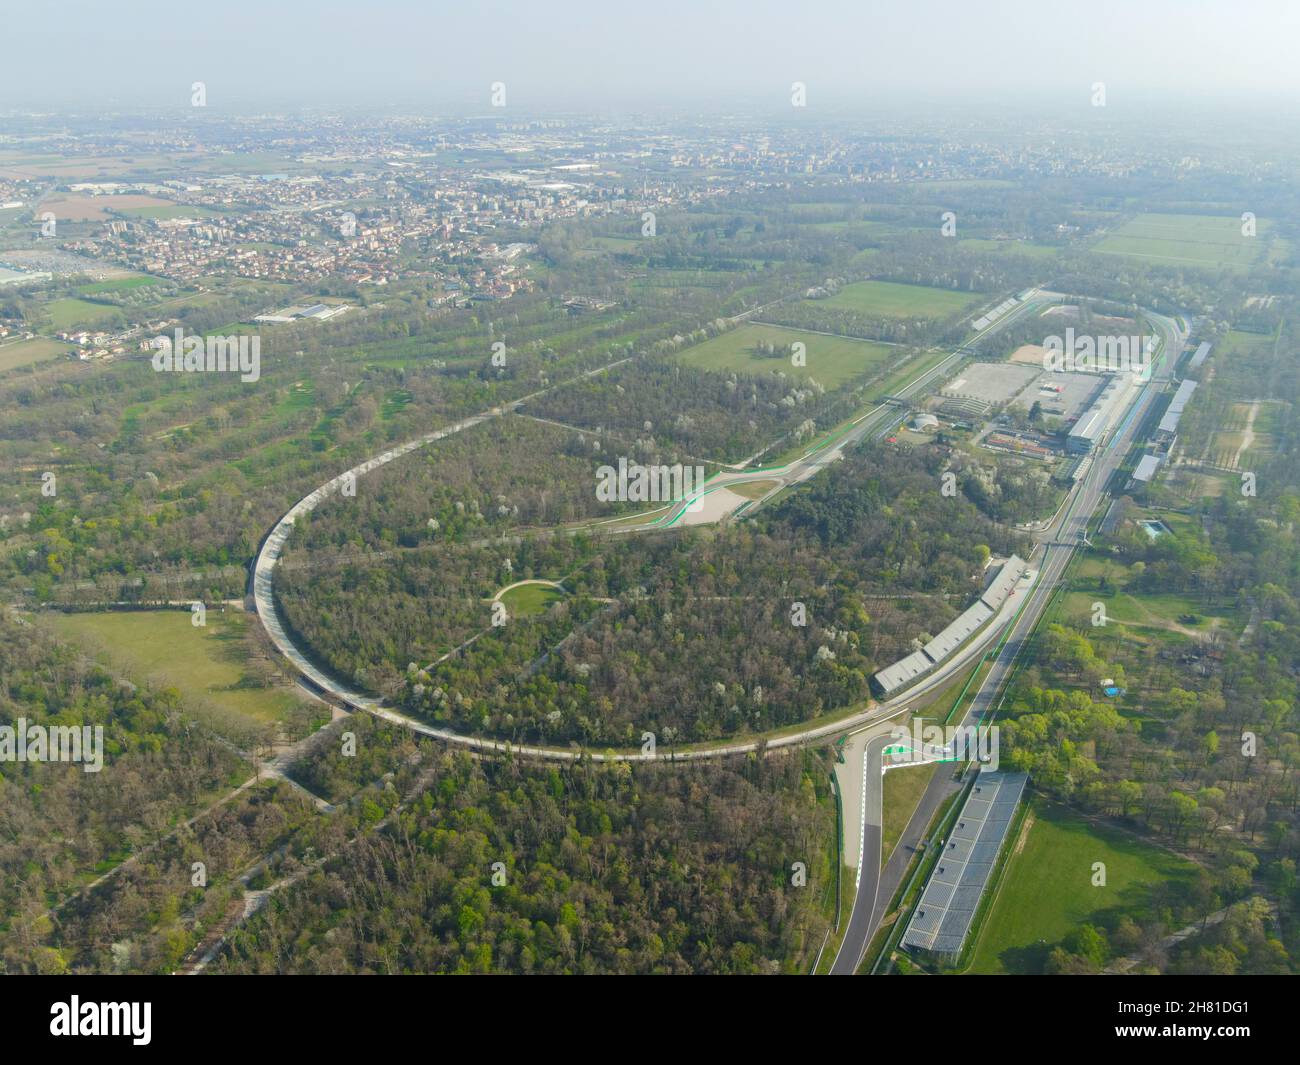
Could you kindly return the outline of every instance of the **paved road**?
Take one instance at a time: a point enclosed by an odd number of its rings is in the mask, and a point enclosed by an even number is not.
[[[845,786],[856,782],[861,789],[861,802],[859,806],[845,801],[846,814],[851,805],[857,814],[857,823],[845,823],[846,849],[850,832],[856,833],[860,843],[854,906],[844,940],[867,944],[882,915],[879,911],[892,897],[897,885],[891,887],[882,875],[884,749],[901,744],[891,736],[891,726],[886,723],[877,726],[867,733],[860,756],[852,759],[853,775],[860,775],[860,781],[852,782],[845,777]],[[852,975],[861,960],[862,951],[854,952],[840,949],[830,971],[832,975]],[[913,750],[907,767],[894,767],[893,772],[904,772],[934,760],[934,752],[916,749],[911,739],[902,742]],[[895,848],[896,852],[906,846],[908,831],[914,827],[910,823]]]
[[[1039,571],[987,675],[976,692],[961,724],[976,725],[990,715],[1023,649],[1054,592],[1089,523],[1106,496],[1111,478],[1133,443],[1139,426],[1171,375],[1185,338],[1176,321],[1149,314],[1164,338],[1162,357],[1149,382],[1137,391],[1124,418],[1099,445],[1094,462],[1053,524],[1037,535],[1040,542],[1030,561]],[[884,915],[883,911],[901,884],[916,844],[944,798],[954,790],[952,773],[935,773],[908,828],[917,828],[913,841],[896,847],[884,872],[873,879],[862,874],[849,926],[830,972],[845,976],[855,972]]]

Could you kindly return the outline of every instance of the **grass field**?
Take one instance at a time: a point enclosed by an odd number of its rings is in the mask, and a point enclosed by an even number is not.
[[[244,636],[249,619],[241,613],[222,613],[209,608],[203,628],[192,625],[189,611],[173,610],[56,614],[50,619],[58,631],[105,655],[113,666],[133,676],[177,688],[188,703],[201,712],[206,705],[253,722],[268,723],[282,720],[300,700],[292,692],[276,687],[250,687],[243,665],[246,655]]]
[[[69,350],[69,343],[39,337],[29,340],[24,340],[0,345],[0,371],[28,365],[58,357]]]
[[[888,861],[938,766],[934,764],[895,769],[884,774],[882,786],[882,861]]]
[[[896,317],[919,318],[942,318],[959,312],[984,298],[978,293],[961,292],[924,286],[880,281],[863,281],[846,286],[833,296],[819,302],[830,307],[860,313]]]
[[[945,350],[935,350],[929,352],[925,352],[907,362],[872,389],[870,394],[873,399],[892,394],[911,381],[934,368],[952,353]]]
[[[1017,254],[1040,258],[1052,258],[1058,255],[1059,250],[1056,246],[1037,244],[1028,241],[1010,240],[997,240],[978,238],[967,238],[958,241],[958,247],[999,254]]]
[[[681,352],[678,358],[689,365],[708,370],[755,374],[781,372],[801,380],[813,378],[826,387],[832,388],[872,371],[890,358],[892,349],[882,344],[765,325],[743,325]],[[806,366],[792,366],[790,351],[794,342],[802,342],[806,349]],[[768,358],[758,353],[757,345],[763,342],[771,343],[787,354]]]
[[[1131,257],[1159,263],[1210,268],[1245,268],[1260,258],[1267,244],[1268,221],[1257,220],[1257,236],[1249,237],[1242,234],[1242,223],[1239,217],[1230,217],[1172,214],[1141,214],[1103,238],[1094,250],[1102,253]]]
[[[1012,854],[997,890],[996,900],[982,923],[970,973],[1040,974],[1052,947],[1083,923],[1097,923],[1121,914],[1142,914],[1150,905],[1152,888],[1159,883],[1191,877],[1194,865],[1117,829],[1095,825],[1053,804],[1035,802],[1031,810],[1033,820],[1022,849]],[[1105,863],[1106,886],[1092,886],[1094,862]]]
[[[60,331],[121,327],[125,326],[126,321],[122,311],[115,307],[74,298],[65,298],[52,301],[44,305],[43,310],[47,316],[51,330]]]
[[[130,290],[160,283],[160,278],[144,275],[82,285],[75,291],[84,296],[92,296],[97,294]]]
[[[756,481],[730,485],[731,491],[746,498],[755,500],[760,498],[778,486],[779,482],[775,480],[760,480]]]
[[[514,588],[501,595],[500,600],[506,607],[508,614],[512,617],[524,617],[541,613],[554,602],[563,597],[563,593],[558,589],[544,585],[530,584]]]
[[[1073,626],[1090,626],[1094,601],[1103,603],[1108,625],[1122,625],[1127,639],[1140,640],[1165,633],[1187,636],[1203,635],[1220,626],[1233,631],[1243,624],[1233,611],[1221,605],[1212,606],[1195,596],[1144,592],[1132,595],[1126,590],[1131,577],[1130,569],[1118,561],[1090,556],[1078,560],[1069,572],[1070,590],[1055,603],[1045,620]],[[1176,535],[1179,523],[1177,515],[1154,515],[1171,527]],[[1100,592],[1098,583],[1103,574],[1110,585],[1107,593]],[[1196,616],[1198,621],[1181,620]]]

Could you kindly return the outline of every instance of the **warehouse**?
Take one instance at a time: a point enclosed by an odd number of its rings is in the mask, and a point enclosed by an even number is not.
[[[1134,482],[1149,483],[1159,469],[1163,456],[1147,454],[1142,457],[1134,471],[1133,478]]]

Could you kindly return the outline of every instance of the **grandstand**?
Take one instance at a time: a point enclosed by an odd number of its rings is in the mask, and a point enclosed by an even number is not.
[[[1210,353],[1211,346],[1210,342],[1201,342],[1189,362],[1187,368],[1190,372],[1199,369]]]
[[[1010,596],[1025,573],[1026,562],[1013,554],[1003,565],[977,601],[918,651],[877,672],[872,679],[873,688],[882,696],[888,696],[928,672],[955,651],[993,617]]]
[[[981,898],[987,886],[1029,776],[1024,773],[1005,773],[982,768],[943,847],[901,943],[905,946],[955,959],[959,956]]]
[[[1190,379],[1185,379],[1181,383],[1163,416],[1156,430],[1155,439],[1159,442],[1172,441],[1176,436],[1179,422],[1185,407],[1198,385],[1197,381]]]

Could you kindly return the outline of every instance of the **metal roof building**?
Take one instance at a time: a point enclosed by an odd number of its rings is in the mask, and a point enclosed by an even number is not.
[[[872,680],[879,692],[887,696],[928,671],[956,650],[988,621],[1003,604],[1025,572],[1026,562],[1013,554],[1002,566],[999,572],[980,598],[926,644],[922,650],[913,653],[874,674]]]
[[[882,693],[886,695],[931,669],[935,663],[921,651],[917,651],[881,670],[874,675],[873,679]]]
[[[1194,370],[1199,368],[1209,355],[1211,348],[1210,342],[1201,342],[1189,362],[1188,367],[1189,370]]]
[[[1184,409],[1198,385],[1197,380],[1185,379],[1181,383],[1157,428],[1158,432],[1170,435],[1176,434],[1178,424]]]
[[[1134,470],[1133,479],[1138,482],[1149,483],[1161,465],[1161,456],[1153,455],[1144,455]]]
[[[924,653],[936,664],[953,652],[987,620],[993,615],[993,611],[982,601],[977,601],[961,614],[928,643],[923,648]]]
[[[1128,394],[1132,383],[1130,374],[1119,374],[1106,379],[1106,383],[1088,408],[1079,417],[1067,438],[1067,450],[1071,453],[1085,453],[1091,450],[1109,428],[1117,409]]]
[[[1028,778],[1025,773],[1006,773],[981,769],[950,834],[942,845],[942,850],[901,942],[906,946],[952,956],[960,953],[980,900],[986,888]]]
[[[1013,554],[1002,566],[999,572],[981,596],[981,600],[994,611],[1000,608],[1025,572],[1026,562]]]

